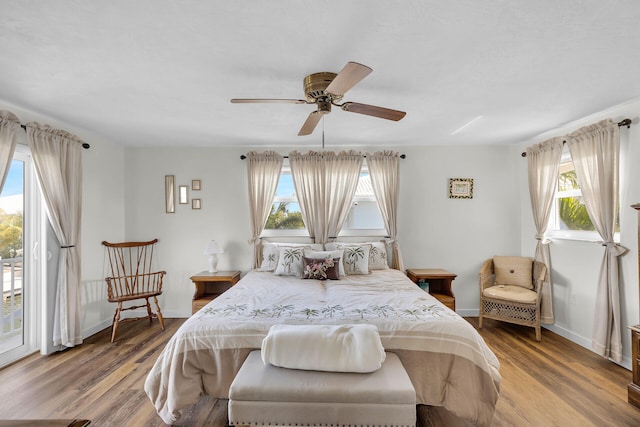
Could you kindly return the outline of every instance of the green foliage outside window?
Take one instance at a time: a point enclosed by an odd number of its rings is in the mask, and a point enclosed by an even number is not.
[[[595,228],[588,215],[585,205],[580,203],[578,198],[567,197],[559,199],[559,214],[561,220],[568,230],[594,231]]]
[[[564,197],[558,199],[558,213],[564,229],[582,231],[595,231],[595,227],[592,222],[588,214],[586,207],[579,197]],[[577,176],[575,170],[571,169],[560,174],[558,184],[558,190],[562,191],[579,190],[580,188],[577,180]],[[615,230],[619,232],[619,212],[616,221],[616,226]]]
[[[265,229],[302,229],[305,228],[301,213],[300,211],[289,212],[289,204],[285,202],[279,202],[281,203],[274,204],[271,209],[270,214],[265,225]]]
[[[0,257],[4,259],[22,256],[23,238],[23,213],[13,214],[7,214],[0,208]]]

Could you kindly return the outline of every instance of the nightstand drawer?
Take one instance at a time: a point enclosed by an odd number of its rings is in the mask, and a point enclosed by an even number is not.
[[[631,329],[632,333],[631,337],[632,357],[632,382],[640,387],[640,331],[636,330],[637,326]]]
[[[439,294],[435,293],[431,293],[431,295],[437,299],[443,304],[452,310],[455,311],[455,298],[447,295]]]
[[[206,305],[215,298],[200,298],[200,299],[192,301],[192,314],[196,313],[198,311]]]

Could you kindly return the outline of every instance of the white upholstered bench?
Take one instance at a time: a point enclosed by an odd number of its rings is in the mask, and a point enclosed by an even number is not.
[[[229,424],[236,426],[340,426],[399,427],[416,426],[416,398],[413,386],[397,355],[388,352],[381,369],[368,374],[308,371],[280,368],[262,363],[260,351],[256,350],[250,353],[230,387],[228,408]]]

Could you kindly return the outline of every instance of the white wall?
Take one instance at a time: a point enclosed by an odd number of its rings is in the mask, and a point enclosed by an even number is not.
[[[637,246],[637,224],[636,211],[629,206],[640,201],[640,169],[636,164],[640,156],[640,127],[637,120],[640,115],[640,100],[599,113],[545,134],[536,140],[522,145],[521,152],[526,147],[554,136],[566,135],[580,127],[608,118],[618,121],[628,117],[635,123],[629,129],[620,127],[621,154],[620,175],[621,192],[620,209],[620,244],[630,250],[620,258],[620,278],[621,331],[623,340],[623,365],[628,368],[631,366],[631,340],[627,326],[639,323],[638,257]],[[591,338],[593,329],[596,285],[604,250],[600,243],[555,239],[550,247],[552,261],[553,303],[556,322],[547,328],[591,349]],[[522,217],[522,254],[533,254],[535,247],[535,234],[528,195],[528,187],[526,175],[527,160],[523,158],[518,166],[518,172],[520,185]]]
[[[208,268],[208,259],[203,254],[206,241],[214,239],[223,246],[225,253],[219,256],[218,270],[236,269],[245,272],[251,267],[251,249],[247,242],[250,237],[246,175],[246,163],[239,157],[247,150],[234,148],[128,148],[126,152],[126,182],[125,186],[126,220],[125,228],[127,240],[144,240],[159,239],[157,250],[161,268],[167,271],[160,300],[163,313],[166,317],[188,317],[191,313],[191,298],[195,289],[189,277]],[[165,213],[164,175],[174,175],[176,185],[189,185],[189,204],[176,204],[176,213]],[[201,210],[192,210],[190,201],[194,197],[202,199]],[[200,179],[202,190],[191,192],[191,179]]]
[[[102,240],[113,239],[119,241],[124,239],[124,151],[122,147],[111,143],[104,138],[89,131],[77,128],[43,115],[0,101],[0,109],[11,111],[25,124],[33,121],[49,125],[73,133],[91,145],[91,149],[83,151],[83,180],[82,243],[82,271],[83,337],[88,336],[111,324],[109,318],[113,316],[113,309],[106,301],[106,289],[103,277],[103,250],[100,244]],[[26,134],[20,133],[18,143],[27,144]],[[55,248],[49,248],[54,255],[58,252]],[[25,256],[30,252],[25,247]],[[50,282],[49,289],[53,286]]]
[[[444,268],[458,275],[453,284],[456,301],[456,311],[463,315],[477,315],[479,304],[479,288],[477,275],[483,261],[495,255],[518,254],[520,249],[520,212],[518,188],[515,171],[519,157],[515,150],[502,146],[467,147],[463,146],[451,147],[437,146],[404,148],[407,157],[402,163],[399,221],[400,241],[406,268]],[[449,199],[448,194],[448,178],[474,178],[473,199]]]
[[[518,187],[514,178],[519,157],[517,150],[494,146],[478,147],[394,147],[408,156],[401,163],[401,179],[399,237],[406,267],[439,267],[448,269],[459,275],[454,282],[458,311],[477,315],[478,293],[477,273],[483,260],[496,254],[516,254],[520,249]],[[225,252],[220,258],[219,269],[239,269],[244,273],[250,268],[252,252],[247,242],[250,235],[246,180],[246,163],[238,158],[249,150],[245,148],[153,148],[130,148],[126,150],[126,238],[130,240],[158,238],[162,268],[168,271],[161,301],[165,316],[189,316],[194,288],[188,277],[206,268],[208,262],[202,252],[207,239],[215,239],[224,246]],[[201,179],[202,191],[189,193],[189,198],[198,197],[202,199],[202,210],[192,210],[190,205],[177,205],[176,213],[166,214],[164,204],[164,175],[176,175],[176,185],[190,185],[192,179]],[[474,199],[466,200],[448,199],[448,178],[474,178]],[[276,148],[278,152],[286,154],[291,148]]]

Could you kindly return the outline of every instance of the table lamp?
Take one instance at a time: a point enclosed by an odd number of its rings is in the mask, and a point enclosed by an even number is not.
[[[218,258],[217,254],[223,253],[223,250],[218,244],[215,240],[210,240],[206,245],[204,251],[204,255],[209,255],[209,273],[216,273],[217,271]]]

